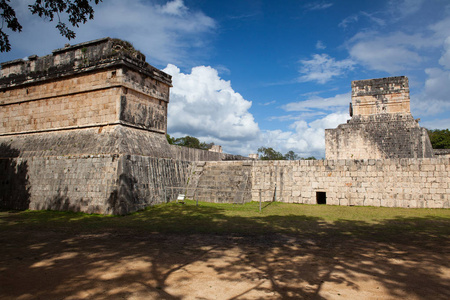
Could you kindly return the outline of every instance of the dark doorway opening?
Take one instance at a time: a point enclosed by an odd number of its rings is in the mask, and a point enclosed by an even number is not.
[[[316,192],[316,198],[317,204],[326,204],[326,192]]]

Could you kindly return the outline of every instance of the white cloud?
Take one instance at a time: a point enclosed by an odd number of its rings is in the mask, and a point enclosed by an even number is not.
[[[301,60],[300,62],[302,66],[299,71],[303,75],[298,79],[302,82],[311,81],[315,81],[321,84],[323,84],[327,82],[333,77],[342,75],[346,70],[352,70],[355,63],[351,59],[346,59],[338,61],[326,54],[314,54],[311,60]]]
[[[317,41],[316,45],[316,49],[321,50],[326,49],[326,48],[325,44],[321,41],[319,41],[321,40]]]
[[[338,24],[339,27],[346,28],[349,24],[357,22],[359,20],[359,16],[360,15],[356,14],[347,17]]]
[[[445,68],[450,69],[450,36],[446,38],[444,44],[444,52],[442,56],[439,60],[439,64],[440,64],[445,67]]]
[[[382,33],[373,31],[371,32],[361,32],[355,35],[349,42],[349,52],[353,60],[372,70],[383,71],[387,72],[391,74],[401,71],[420,66],[424,59],[422,50],[433,49],[442,44],[442,40],[432,35],[427,35],[423,33],[407,34],[402,32]]]
[[[351,101],[351,93],[350,92],[343,94],[339,94],[333,97],[326,98],[318,97],[317,96],[307,100],[296,102],[288,103],[282,107],[287,111],[309,111],[312,109],[331,110],[335,110],[338,108],[342,108],[348,106]]]
[[[422,7],[425,1],[423,0],[390,0],[387,5],[388,6],[390,15],[394,17],[394,20],[396,20],[407,17],[419,11]]]
[[[250,112],[251,102],[246,100],[231,87],[231,83],[220,78],[217,71],[213,67],[202,66],[194,67],[189,74],[182,73],[178,67],[169,64],[163,71],[172,75],[173,85],[171,91],[168,115],[168,132],[177,137],[187,135],[197,136],[201,141],[212,142],[223,146],[225,152],[244,155],[255,153],[260,146],[271,147],[283,154],[291,150],[302,156],[310,156],[323,157],[325,151],[324,128],[334,128],[348,119],[348,114],[342,112],[329,114],[309,123],[301,119],[309,116],[301,114],[286,119],[295,121],[290,126],[290,130],[273,130],[261,131]],[[332,106],[348,105],[348,94],[317,101],[304,106],[308,108],[326,108]],[[323,112],[316,112],[314,116],[326,114]]]
[[[275,102],[277,101],[273,100],[268,102],[262,103],[260,103],[260,105],[267,106],[277,103]]]
[[[164,5],[160,7],[160,10],[161,12],[173,15],[180,16],[186,13],[187,12],[187,8],[184,4],[183,0],[175,0],[167,2],[165,5]]]
[[[164,5],[158,5],[157,1],[123,0],[107,0],[94,7],[95,11],[94,18],[76,29],[77,38],[69,42],[73,44],[109,36],[126,40],[130,42],[138,49],[144,53],[150,63],[159,64],[175,63],[180,64],[189,64],[195,54],[203,55],[208,44],[206,37],[214,31],[217,22],[200,11],[194,11],[187,8],[182,0],[169,1]],[[20,20],[24,28],[23,32],[9,35],[14,49],[27,53],[31,51],[39,55],[47,54],[54,49],[61,47],[68,41],[60,36],[55,26],[55,22],[50,23],[36,16],[31,15],[25,8],[30,1],[22,1],[12,3],[17,11],[21,13]]]
[[[309,119],[314,117],[326,115],[326,113],[322,111],[307,111],[309,112],[304,112],[293,114],[278,116],[273,116],[268,119],[270,121],[275,121],[273,120],[282,121],[287,121],[296,120]]]
[[[168,132],[184,135],[193,135],[197,137],[207,137],[214,138],[220,142],[237,140],[242,141],[255,139],[259,132],[258,124],[254,120],[253,115],[248,111],[252,103],[246,100],[238,93],[233,90],[229,81],[226,81],[220,78],[217,71],[213,68],[205,66],[200,66],[193,68],[190,74],[181,73],[176,66],[169,64],[163,71],[172,75],[173,87],[171,91],[168,115]]]
[[[390,45],[382,43],[378,43],[377,41],[361,41],[353,46],[350,50],[350,53],[352,58],[368,68],[373,70],[384,71],[392,74],[404,70],[408,67],[417,66],[422,60],[421,56],[417,53],[401,46]]]
[[[260,139],[261,145],[266,145],[267,147],[271,147],[284,154],[291,150],[297,153],[301,156],[305,157],[313,155],[319,158],[325,157],[325,129],[330,128],[335,128],[340,124],[345,123],[349,116],[347,113],[341,112],[333,113],[309,123],[303,120],[298,120],[291,125],[292,131],[280,131],[282,130],[267,131],[263,132]]]
[[[447,119],[440,119],[428,121],[420,123],[421,127],[424,127],[428,129],[450,129],[450,118],[445,118]]]
[[[364,12],[363,11],[356,14],[348,16],[338,24],[338,27],[345,28],[347,28],[351,23],[355,23],[361,20],[367,19],[373,23],[380,26],[384,26],[386,23],[382,18],[376,17],[374,13],[370,13]]]
[[[450,71],[437,68],[431,68],[424,70],[428,77],[425,82],[425,86],[422,92],[417,95],[411,96],[411,108],[414,116],[418,116],[437,115],[447,110],[450,110],[450,100],[448,95],[450,95]]]
[[[306,9],[311,11],[318,10],[322,10],[330,8],[332,5],[333,7],[333,3],[329,2],[314,2],[305,6]]]

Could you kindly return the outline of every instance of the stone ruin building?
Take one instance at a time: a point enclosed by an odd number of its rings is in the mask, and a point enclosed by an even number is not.
[[[409,84],[406,76],[352,81],[352,101],[350,105],[350,114],[352,118],[345,124],[341,124],[335,129],[329,129],[325,130],[326,154],[326,159],[376,159],[399,158],[428,158],[433,157],[433,150],[426,129],[419,126],[418,121],[414,119],[410,112]]]
[[[315,161],[259,161],[223,153],[219,147],[208,151],[169,145],[165,137],[171,77],[147,63],[143,54],[133,48],[129,43],[117,39],[105,38],[55,50],[49,55],[42,57],[33,56],[1,64],[0,89],[0,208],[67,210],[106,214],[125,214],[139,210],[148,206],[173,200],[169,193],[175,186],[189,198],[207,201],[241,203],[249,201],[277,201],[308,204],[365,205],[396,207],[450,207],[450,158],[433,158],[429,142],[409,111],[409,95],[407,78],[401,77],[352,82],[353,119],[335,129],[326,131],[327,159]]]
[[[165,185],[179,186],[185,183],[189,167],[188,161],[240,159],[240,157],[226,154],[219,151],[214,152],[169,145],[166,139],[167,125],[167,109],[171,84],[171,76],[149,65],[145,60],[145,56],[126,42],[116,39],[106,38],[54,50],[52,54],[43,57],[31,56],[26,60],[19,59],[1,64],[0,95],[0,169],[7,171],[0,174],[0,206],[14,208],[77,210],[88,212],[122,214],[146,207],[159,199]]]

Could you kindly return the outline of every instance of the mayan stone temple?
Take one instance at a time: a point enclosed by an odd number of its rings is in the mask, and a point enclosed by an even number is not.
[[[127,42],[118,39],[105,38],[58,49],[46,56],[40,57],[33,55],[27,58],[1,63],[0,83],[0,208],[66,210],[106,214],[127,214],[155,204],[173,201],[173,191],[186,194],[188,198],[204,201],[242,203],[250,201],[276,201],[311,204],[384,206],[389,207],[450,208],[450,157],[434,157],[426,132],[410,114],[409,90],[407,77],[398,77],[356,81],[352,83],[352,118],[347,123],[326,131],[326,159],[314,161],[260,161],[221,152],[218,146],[215,152],[169,145],[166,139],[169,91],[172,84],[170,76],[148,64],[144,55]]]
[[[351,120],[346,124],[339,125],[337,129],[326,129],[326,159],[365,159],[372,158],[376,159],[395,158],[420,158],[433,157],[433,150],[426,129],[421,128],[410,112],[410,103],[408,79],[404,76],[398,77],[352,81],[352,100],[350,107]]]

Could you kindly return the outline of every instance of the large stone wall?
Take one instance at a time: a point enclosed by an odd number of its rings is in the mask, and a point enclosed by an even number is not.
[[[27,158],[15,157],[0,159],[0,208],[43,210],[41,209],[78,211],[89,213],[112,214],[127,214],[152,205],[165,202],[165,188],[175,186],[185,186],[190,172],[191,163],[174,160],[132,155],[114,155],[87,155],[31,157]]]
[[[326,159],[381,159],[404,158],[428,158],[433,157],[433,150],[426,129],[421,128],[410,112],[410,105],[408,79],[404,77],[396,77],[356,81],[352,81],[352,95],[351,112],[352,118],[345,124],[341,124],[335,129],[325,129],[326,153]]]
[[[196,189],[189,192],[193,195],[201,195],[201,200],[220,202],[217,198],[216,191],[220,189],[224,191],[232,189],[236,192],[228,196],[228,202],[242,194],[251,193],[251,201],[274,201],[294,203],[317,204],[318,198],[325,197],[326,204],[335,205],[348,205],[423,208],[450,208],[450,158],[425,158],[424,159],[348,160],[286,161],[207,162],[197,165],[195,169],[198,173],[189,180],[189,188]],[[242,182],[243,174],[251,170],[249,174],[250,183],[245,185],[236,185],[236,182]],[[227,180],[220,180],[220,174],[226,174],[231,178]],[[196,183],[204,181],[204,185]]]

